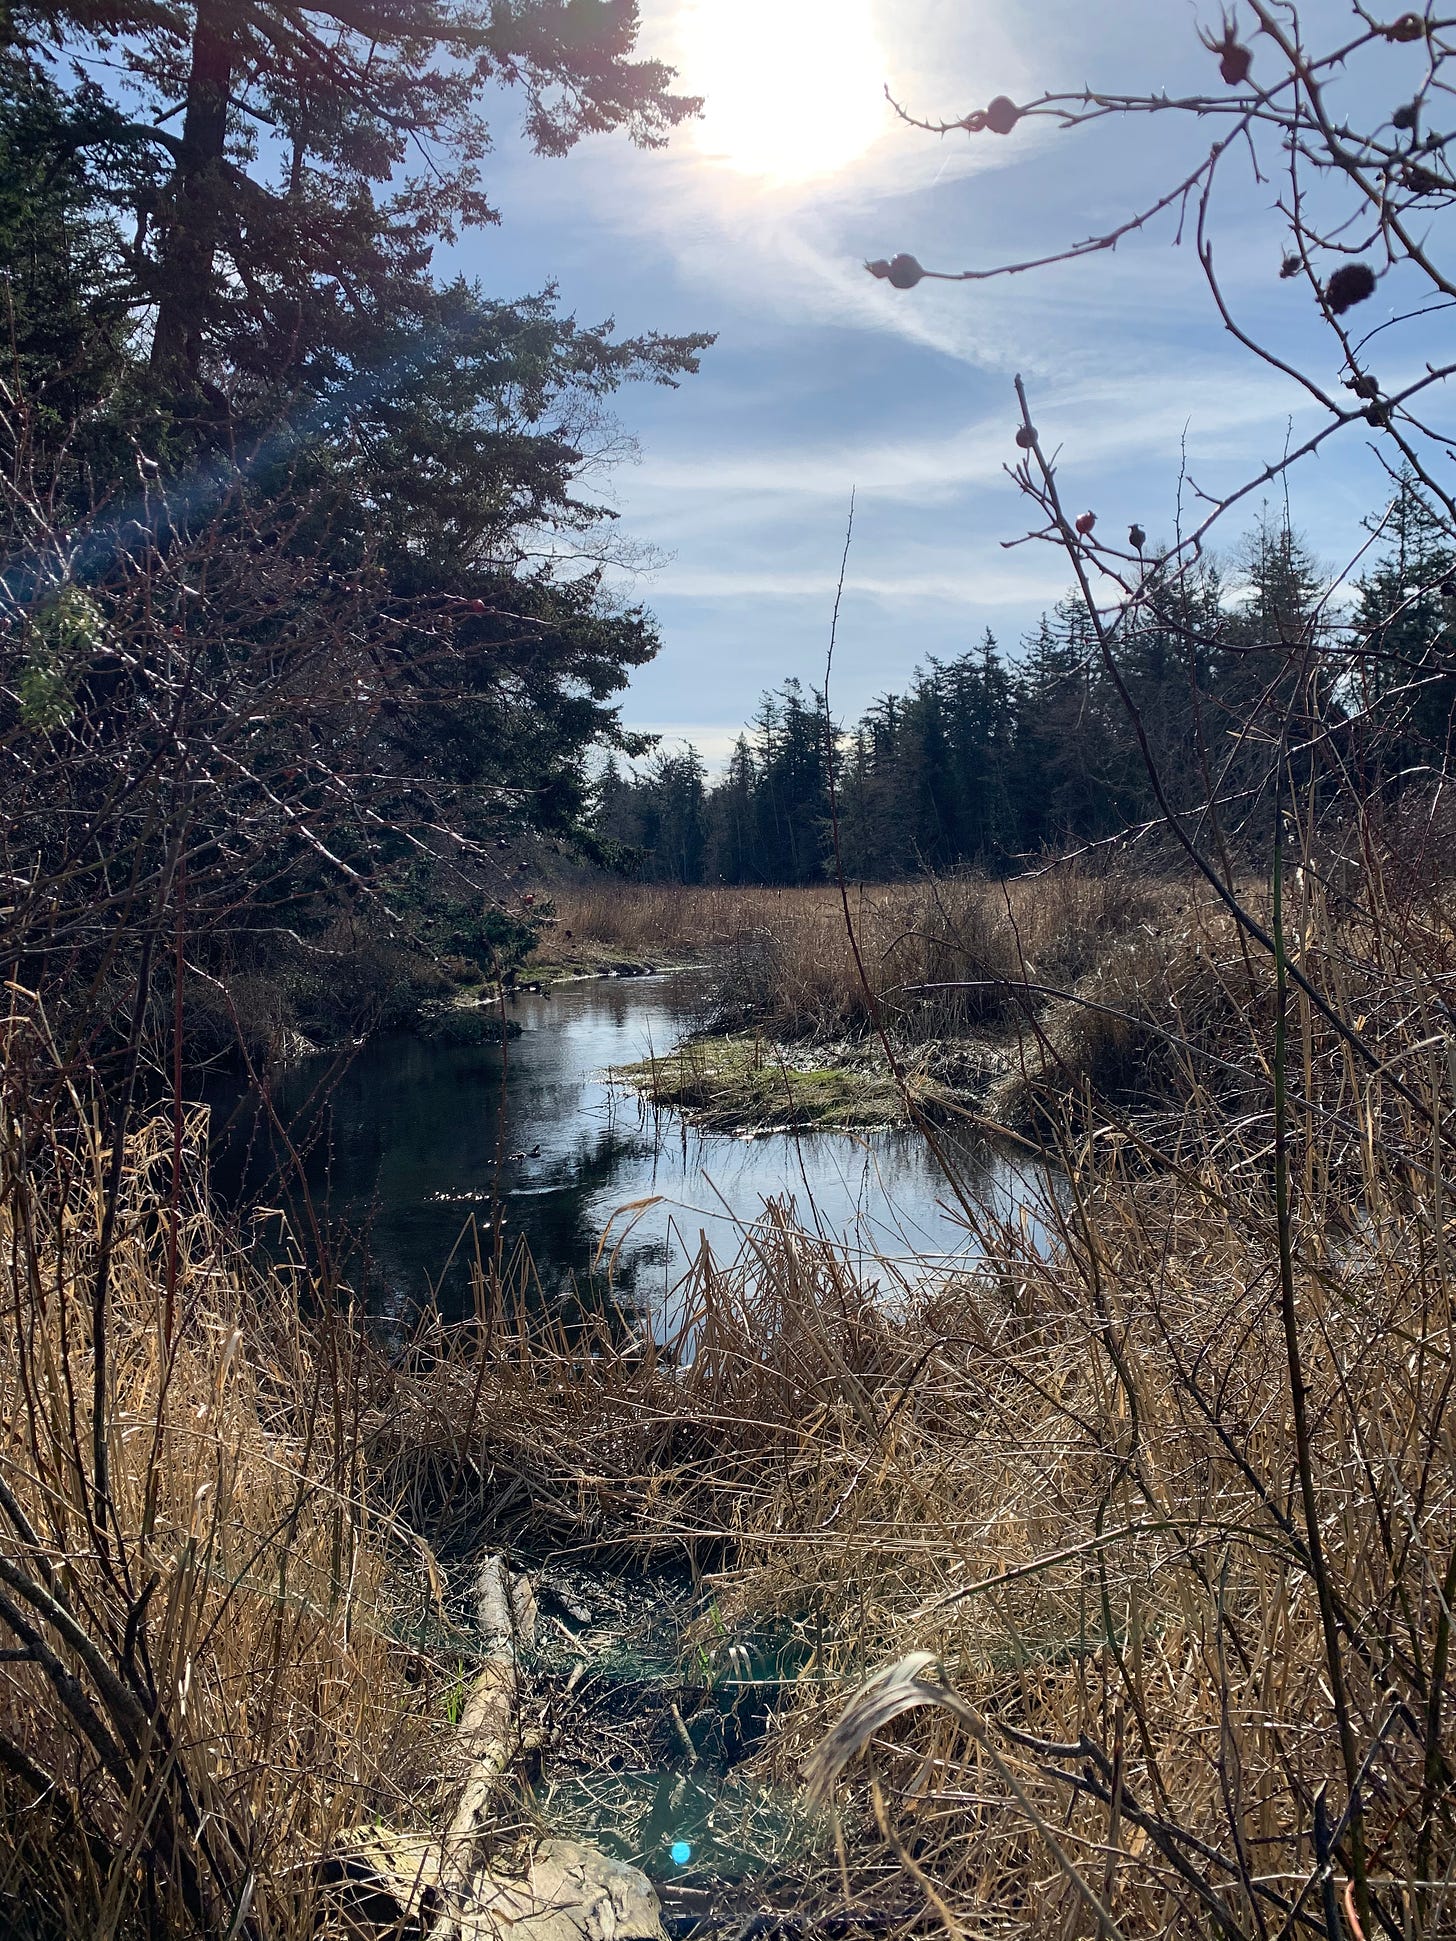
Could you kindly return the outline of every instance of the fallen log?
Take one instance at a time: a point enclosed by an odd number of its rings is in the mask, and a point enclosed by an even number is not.
[[[483,1857],[495,1790],[519,1748],[520,1653],[534,1642],[537,1603],[528,1578],[511,1576],[502,1557],[492,1554],[482,1564],[476,1581],[476,1619],[482,1657],[465,1702],[441,1794],[455,1801],[443,1834],[401,1834],[373,1827],[334,1855],[331,1878],[340,1895],[339,1941],[374,1941],[383,1935],[428,1937],[428,1941],[665,1941],[657,1895],[641,1871],[577,1841],[544,1839],[518,1872]]]
[[[518,1733],[520,1647],[534,1644],[535,1600],[527,1578],[512,1579],[501,1556],[492,1552],[482,1563],[476,1583],[477,1624],[484,1649],[484,1660],[463,1708],[457,1742],[457,1762],[463,1769],[459,1799],[444,1837],[438,1883],[443,1908],[431,1932],[430,1941],[451,1941],[459,1926],[455,1911],[465,1901],[491,1797],[514,1752]]]

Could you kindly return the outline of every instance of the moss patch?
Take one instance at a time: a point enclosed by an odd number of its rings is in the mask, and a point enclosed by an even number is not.
[[[850,1064],[810,1063],[814,1052],[790,1051],[754,1035],[692,1038],[667,1055],[616,1069],[613,1076],[637,1089],[651,1104],[680,1111],[696,1123],[715,1130],[783,1128],[868,1129],[906,1121],[905,1102],[891,1074],[869,1056]],[[943,1088],[927,1077],[913,1074],[910,1081],[916,1103],[931,1111],[947,1102]]]
[[[448,1005],[423,1008],[415,1023],[415,1034],[427,1042],[462,1048],[500,1043],[520,1036],[522,1028],[514,1019],[502,1018],[496,1005],[461,1001]]]
[[[518,976],[517,989],[527,990],[593,978],[646,976],[692,967],[674,963],[662,963],[631,960],[605,949],[587,948],[567,957],[553,953],[550,958],[531,957]]]
[[[552,916],[546,919],[534,948],[518,971],[518,987],[547,986],[588,977],[649,975],[661,972],[695,967],[692,955],[665,943],[631,946],[605,941],[571,929]]]
[[[590,941],[561,941],[557,936],[547,936],[518,973],[517,988],[526,989],[595,977],[627,977],[648,975],[694,967],[677,960],[646,960],[626,957],[620,949]]]

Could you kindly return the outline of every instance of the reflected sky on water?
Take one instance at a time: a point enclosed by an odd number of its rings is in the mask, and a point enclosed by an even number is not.
[[[965,1223],[923,1138],[909,1130],[741,1135],[697,1132],[674,1113],[655,1114],[607,1078],[607,1069],[670,1050],[698,1021],[700,984],[691,973],[597,980],[559,986],[551,996],[522,994],[509,1008],[522,1033],[502,1046],[450,1046],[403,1035],[378,1037],[341,1059],[322,1056],[288,1067],[274,1090],[273,1106],[302,1154],[308,1194],[340,1247],[347,1277],[377,1315],[401,1319],[434,1297],[451,1319],[472,1311],[471,1262],[528,1248],[546,1301],[586,1293],[671,1316],[673,1291],[706,1238],[720,1260],[738,1252],[743,1225],[763,1218],[767,1201],[789,1198],[865,1272],[884,1277],[872,1258],[916,1258],[920,1273],[976,1254]],[[280,1180],[266,1118],[235,1084],[215,1079],[205,1093],[213,1106],[214,1179],[226,1198],[292,1205],[296,1225],[301,1195]],[[1035,1225],[1036,1176],[1028,1163],[968,1146],[962,1153],[964,1183],[971,1196],[1003,1214],[1022,1206]]]

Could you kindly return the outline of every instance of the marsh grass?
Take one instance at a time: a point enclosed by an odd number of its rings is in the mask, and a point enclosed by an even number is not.
[[[757,1033],[690,1037],[670,1051],[613,1070],[613,1078],[637,1089],[656,1110],[677,1110],[708,1129],[871,1129],[904,1121],[908,1101],[890,1073],[879,1064],[861,1057],[853,1064],[844,1062],[849,1047],[840,1047],[839,1056],[792,1055]],[[930,1115],[943,1106],[941,1088],[922,1072],[906,1079],[915,1108]]]
[[[1049,987],[1068,985],[1096,966],[1113,942],[1176,919],[1185,897],[1175,886],[1122,869],[1093,870],[1068,862],[1010,882],[963,876],[851,889],[849,906],[871,983],[867,998],[848,941],[839,890],[832,884],[794,888],[700,888],[612,883],[555,895],[558,924],[625,953],[645,958],[668,953],[712,961],[718,972],[718,1002],[725,1017],[751,1019],[766,1030],[794,1037],[867,1031],[872,1025],[872,1000],[906,1035],[920,1037],[1005,1025],[1024,1013],[1028,982]]]
[[[424,1379],[400,1455],[415,1471],[429,1446],[449,1473],[460,1422],[470,1414],[477,1511],[581,1553],[690,1559],[711,1601],[689,1643],[723,1679],[769,1625],[795,1645],[790,1682],[767,1693],[773,1724],[751,1767],[775,1797],[797,1794],[803,1765],[866,1675],[909,1652],[927,1652],[976,1725],[927,1706],[875,1730],[835,1796],[849,1845],[842,1873],[829,1824],[796,1821],[776,1862],[778,1906],[865,1919],[905,1899],[873,1861],[877,1846],[902,1861],[923,1916],[958,1933],[1093,1934],[1089,1886],[1122,1934],[1325,1932],[1318,1840],[1330,1836],[1333,1889],[1344,1897],[1339,1734],[1292,1475],[1296,1464],[1280,1325],[1275,1207],[1256,1141],[1195,1154],[1192,1128],[1181,1167],[1158,1178],[1075,1148],[1058,1247],[1043,1256],[1019,1225],[982,1221],[983,1273],[919,1286],[903,1267],[868,1285],[835,1247],[772,1207],[730,1261],[701,1256],[688,1281],[681,1342],[583,1351],[528,1324],[498,1330],[488,1364],[443,1351]],[[1372,1888],[1398,1932],[1449,1933],[1450,1772],[1456,1744],[1443,1694],[1456,1507],[1449,1456],[1450,1300],[1440,1204],[1374,1138],[1342,1156],[1342,1186],[1308,1198],[1299,1231],[1300,1336],[1348,1705],[1358,1745]]]
[[[601,934],[608,947],[645,955],[694,951],[709,963],[717,1036],[690,1045],[651,1076],[653,1095],[715,1124],[810,1122],[803,1084],[795,1109],[782,1081],[767,1104],[742,1082],[740,1046],[760,1045],[756,1063],[850,1065],[872,1078],[858,1045],[873,1050],[883,1030],[914,1098],[932,1115],[961,1095],[984,1121],[1021,1135],[1054,1136],[1069,1101],[1099,1101],[1127,1113],[1180,1112],[1196,1096],[1223,1111],[1255,1110],[1268,1093],[1268,1052],[1248,1063],[1248,1035],[1268,1008],[1273,977],[1205,888],[1193,882],[1065,861],[1006,883],[969,875],[853,890],[849,908],[867,978],[862,982],[837,888],[727,889],[624,885],[561,897],[560,916],[580,936]],[[1267,910],[1267,890],[1252,882],[1240,886],[1254,908]],[[820,1061],[801,1059],[795,1046],[830,1047]]]
[[[18,1004],[7,1026],[7,1113],[0,1135],[0,1249],[8,1324],[0,1333],[0,1617],[6,1650],[0,1669],[0,1923],[7,1933],[68,1936],[182,1932],[289,1938],[313,1933],[322,1910],[319,1861],[349,1829],[378,1816],[409,1821],[429,1812],[439,1725],[429,1654],[410,1648],[421,1619],[419,1548],[364,1490],[359,1405],[367,1358],[347,1325],[332,1326],[302,1276],[260,1271],[210,1214],[201,1195],[206,1115],[144,1123],[129,1140],[109,1247],[102,1487],[98,1489],[92,1399],[96,1276],[107,1245],[108,1154],[79,1100],[27,1097],[22,1080],[36,1028]]]
[[[1456,1739],[1447,1692],[1456,1575],[1449,1139],[1456,1075],[1450,1020],[1456,927],[1439,883],[1413,894],[1371,843],[1362,866],[1292,868],[1277,919],[1266,888],[1248,899],[1310,989],[1291,983],[1212,900],[1161,885],[1133,904],[1086,892],[1080,936],[1064,933],[1069,908],[1017,929],[1024,982],[1041,987],[1003,1091],[1061,1161],[1068,1189],[1045,1253],[1025,1228],[973,1211],[985,1264],[950,1286],[886,1267],[889,1300],[783,1209],[764,1218],[733,1263],[699,1260],[691,1281],[689,1366],[656,1351],[583,1365],[568,1383],[572,1460],[594,1483],[576,1507],[598,1540],[681,1545],[696,1558],[729,1641],[774,1618],[803,1642],[802,1669],[776,1700],[777,1730],[756,1757],[765,1779],[793,1785],[807,1758],[848,1832],[896,1857],[928,1923],[964,1935],[1439,1935],[1456,1931]],[[782,918],[777,963],[794,967],[781,1016],[827,1016],[838,970],[827,944],[835,913],[814,892]],[[870,1872],[841,1871],[830,1836],[794,1863],[805,1900],[871,1915]],[[927,934],[927,890],[886,893],[872,963]],[[510,1453],[565,1442],[537,1418]],[[493,1435],[518,1404],[491,1394]],[[709,1655],[731,1648],[706,1625],[696,1643]],[[540,1484],[562,1500],[565,1473]]]
[[[1037,933],[1079,968],[1018,1041],[1040,1135],[1066,1182],[1045,1240],[968,1202],[982,1264],[950,1280],[906,1262],[857,1263],[783,1202],[743,1228],[732,1258],[700,1249],[677,1296],[672,1333],[553,1309],[521,1257],[478,1281],[475,1318],[451,1330],[432,1320],[389,1359],[346,1323],[301,1323],[298,1285],[256,1275],[188,1187],[174,1202],[169,1125],[136,1135],[116,1229],[107,1425],[110,1502],[98,1503],[86,1397],[105,1147],[12,1105],[1,1203],[13,1328],[3,1338],[7,1560],[0,1619],[45,1648],[0,1665],[0,1783],[12,1906],[57,1908],[53,1932],[193,1931],[302,1936],[320,1912],[318,1858],[361,1820],[427,1824],[461,1655],[420,1641],[443,1617],[438,1558],[500,1541],[613,1562],[650,1588],[652,1563],[690,1567],[703,1599],[683,1651],[705,1691],[734,1690],[766,1634],[779,1645],[736,1785],[776,1805],[755,1821],[753,1898],[800,1921],[1015,1936],[1440,1936],[1456,1929],[1456,1739],[1447,1692],[1456,1583],[1456,1454],[1447,1135],[1456,1089],[1448,1009],[1456,936],[1440,891],[1395,897],[1382,870],[1338,891],[1314,868],[1291,871],[1279,923],[1291,961],[1351,1026],[1342,1035],[1304,994],[1281,980],[1213,908],[1161,886],[1146,895],[1179,922],[1141,931],[1097,888],[1083,938]],[[804,1806],[806,1766],[829,1805]]]

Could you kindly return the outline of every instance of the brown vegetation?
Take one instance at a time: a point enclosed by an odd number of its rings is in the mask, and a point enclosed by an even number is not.
[[[197,1197],[206,1116],[180,1125],[183,1177],[174,1177],[173,1125],[150,1121],[129,1140],[114,1224],[105,1219],[110,1157],[96,1138],[65,1137],[12,1093],[0,1153],[0,1244],[9,1327],[0,1336],[0,1614],[8,1634],[0,1681],[0,1922],[9,1933],[68,1936],[177,1931],[283,1936],[312,1933],[320,1896],[316,1861],[342,1834],[372,1815],[412,1816],[430,1808],[438,1727],[429,1664],[408,1646],[421,1616],[419,1547],[365,1496],[358,1396],[370,1356],[346,1325],[310,1327],[299,1314],[312,1292],[288,1275],[261,1275]],[[104,1433],[93,1435],[94,1303],[104,1258]],[[6,1044],[13,1075],[27,1027],[12,1018]]]
[[[851,889],[850,914],[874,999],[898,1027],[918,1037],[1006,1022],[1022,1013],[1026,981],[1051,987],[1068,984],[1096,966],[1113,943],[1160,921],[1186,899],[1172,887],[1128,869],[1093,870],[1067,863],[1005,883],[972,874]],[[608,882],[555,895],[558,925],[628,956],[710,959],[719,971],[719,999],[726,1014],[748,1015],[767,1030],[793,1037],[863,1031],[871,1025],[871,1007],[850,946],[840,892],[834,884],[811,887],[700,888]]]
[[[1442,896],[1381,865],[1373,843],[1359,884],[1294,872],[1278,917],[1287,974],[1189,896],[1173,942],[1125,927],[1110,950],[1039,919],[1022,884],[1007,903],[1099,1000],[1052,999],[1022,1039],[1039,1122],[1065,1170],[1051,1248],[969,1204],[985,1267],[952,1283],[847,1262],[831,1243],[770,1208],[732,1261],[698,1257],[665,1342],[543,1320],[528,1287],[481,1286],[477,1321],[387,1364],[341,1321],[309,1334],[274,1286],[246,1269],[190,1195],[171,1201],[170,1127],[137,1135],[114,1241],[106,1490],[96,1489],[84,1291],[95,1287],[105,1153],[52,1136],[11,1146],[4,1201],[11,1309],[25,1318],[6,1355],[7,1625],[36,1646],[3,1667],[3,1803],[19,1879],[47,1882],[71,1925],[139,1913],[195,1928],[251,1899],[242,1932],[301,1934],[315,1915],[318,1858],[371,1815],[428,1821],[440,1711],[417,1624],[437,1569],[417,1533],[468,1543],[521,1537],[583,1555],[689,1560],[712,1605],[699,1633],[701,1705],[728,1701],[766,1628],[779,1639],[772,1731],[750,1756],[756,1782],[798,1799],[803,1762],[875,1667],[905,1661],[850,1705],[815,1770],[844,1815],[843,1867],[828,1825],[800,1806],[753,1836],[765,1901],[809,1915],[849,1898],[853,1916],[1029,1935],[1339,1932],[1356,1889],[1396,1933],[1448,1932],[1454,1732],[1446,1699],[1456,1573],[1456,1496],[1451,1488],[1451,1237],[1440,1132],[1453,1103],[1445,1004],[1456,933]],[[930,886],[899,894],[900,939],[951,899]],[[1160,1118],[1127,1104],[1126,1063],[1161,1074]],[[1129,908],[1073,877],[1057,919]],[[797,936],[835,911],[806,897]]]
[[[1197,879],[1139,875],[1127,864],[1091,871],[1073,860],[1004,883],[968,874],[856,889],[849,898],[858,962],[835,886],[742,890],[628,886],[573,892],[559,901],[576,934],[650,958],[696,949],[711,965],[713,1001],[721,1023],[778,1038],[788,1053],[754,1040],[756,1064],[777,1064],[790,1122],[833,1123],[835,1112],[816,1113],[809,1079],[829,1080],[846,1063],[861,1094],[870,1083],[863,1067],[878,1060],[881,1086],[893,1082],[878,1049],[881,1028],[900,1061],[908,1110],[953,1108],[955,1096],[1018,1134],[1031,1132],[1078,1095],[1139,1113],[1181,1109],[1196,1095],[1225,1110],[1243,1107],[1267,1092],[1267,1055],[1250,1069],[1243,1057],[1250,1020],[1268,1009],[1272,969],[1266,956],[1248,951],[1228,913]],[[731,1038],[706,1038],[653,1065],[648,1091],[661,1103],[688,1107],[711,1123],[767,1123],[775,1113],[748,1109]],[[826,1069],[797,1075],[800,1042],[821,1047]],[[1250,886],[1251,907],[1267,910],[1267,891]],[[881,1104],[873,1119],[898,1116]]]
[[[591,1362],[560,1401],[536,1385],[534,1407],[488,1383],[495,1433],[519,1409],[508,1466],[533,1465],[533,1492],[575,1504],[576,1536],[687,1545],[707,1568],[729,1630],[717,1652],[776,1617],[803,1645],[762,1770],[787,1781],[867,1670],[921,1652],[853,1705],[817,1769],[824,1788],[852,1773],[851,1824],[877,1828],[947,1932],[1030,1934],[1290,1933],[1449,1932],[1453,1731],[1447,1699],[1456,1526],[1451,1479],[1452,1285],[1441,1129],[1453,1105],[1446,1000],[1456,929],[1441,897],[1394,898],[1372,845],[1366,877],[1337,891],[1311,867],[1292,875],[1278,919],[1290,969],[1242,947],[1231,924],[1191,905],[1179,940],[1125,946],[1096,972],[1105,1002],[1142,1007],[1132,1026],[1066,1003],[1045,1033],[1044,1126],[1058,1119],[1067,1186],[1049,1259],[1021,1229],[974,1214],[987,1257],[984,1275],[953,1287],[870,1289],[818,1238],[770,1218],[728,1270],[701,1263],[690,1289],[691,1366],[672,1370],[655,1356]],[[1118,1050],[1164,1063],[1164,1118],[1054,1109],[1049,1099],[1059,1050],[1085,1083]],[[843,1896],[831,1851],[823,1849],[817,1891]],[[1337,1000],[1353,1035],[1319,1008]]]

